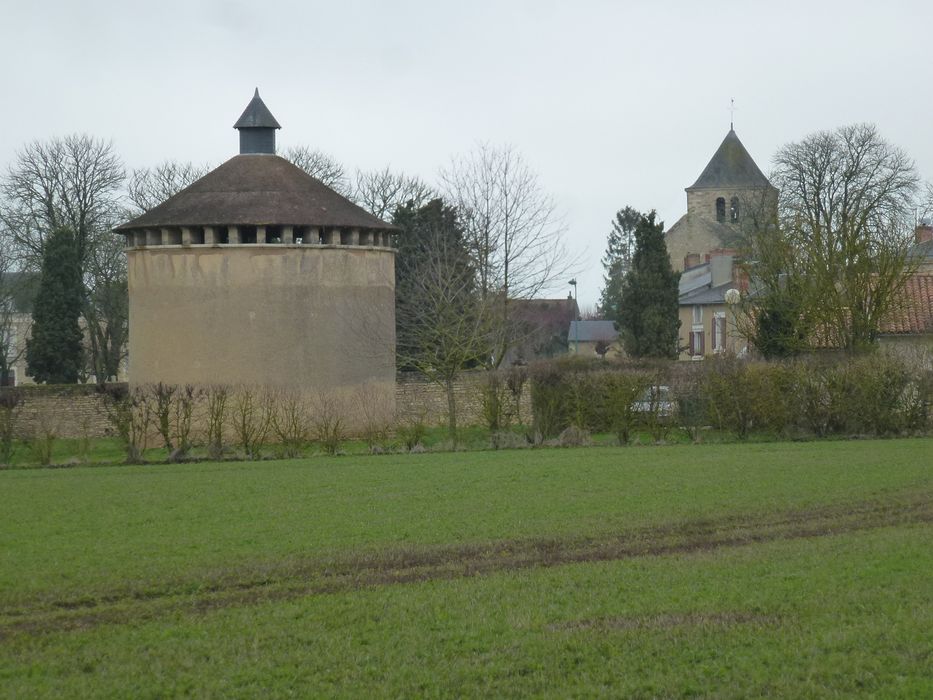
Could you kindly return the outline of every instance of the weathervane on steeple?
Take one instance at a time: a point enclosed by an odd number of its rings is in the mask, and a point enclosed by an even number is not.
[[[730,103],[730,130],[734,130],[734,115],[735,109],[734,102],[735,102],[734,98],[731,98]]]

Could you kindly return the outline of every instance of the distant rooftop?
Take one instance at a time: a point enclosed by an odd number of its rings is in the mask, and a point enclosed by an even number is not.
[[[909,277],[899,296],[896,306],[880,326],[882,334],[902,335],[907,334],[933,334],[933,274],[916,274]]]
[[[581,342],[596,342],[601,341],[610,342],[616,340],[619,334],[615,327],[614,322],[610,320],[585,320],[581,321],[571,321],[568,333],[568,342],[580,341]]]

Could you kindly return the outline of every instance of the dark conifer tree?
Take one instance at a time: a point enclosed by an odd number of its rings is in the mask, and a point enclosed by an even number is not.
[[[641,215],[635,230],[635,249],[631,269],[623,280],[620,309],[616,319],[625,351],[633,357],[676,359],[679,351],[679,341],[678,292],[680,273],[673,271],[664,239],[663,222],[656,222],[656,213],[652,211],[647,215]]]
[[[74,234],[69,228],[61,228],[52,232],[45,241],[39,287],[35,301],[31,334],[26,346],[27,370],[37,383],[76,383],[83,364],[82,334],[79,323],[82,308],[83,290],[80,260]]]
[[[634,231],[642,215],[629,205],[617,212],[612,222],[612,228],[608,237],[606,250],[602,262],[605,271],[604,282],[597,311],[603,318],[614,319],[618,317],[621,300],[623,278],[630,268],[635,247]]]

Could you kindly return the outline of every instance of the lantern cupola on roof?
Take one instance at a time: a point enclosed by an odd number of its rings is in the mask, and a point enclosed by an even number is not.
[[[239,131],[240,139],[240,154],[275,154],[275,130],[281,128],[279,124],[260,97],[257,87],[254,96],[234,126]]]

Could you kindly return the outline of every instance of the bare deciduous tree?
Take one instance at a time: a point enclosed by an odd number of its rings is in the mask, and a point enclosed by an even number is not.
[[[873,346],[883,319],[894,309],[912,265],[907,253],[910,249],[919,179],[913,162],[904,152],[885,141],[873,125],[861,124],[815,133],[801,141],[783,146],[776,155],[772,181],[780,190],[779,211],[780,231],[766,230],[753,241],[754,274],[763,282],[759,304],[765,304],[771,294],[788,296],[784,318],[776,327],[804,318],[808,341],[854,351]]]
[[[20,270],[37,271],[41,265],[42,253],[47,235],[60,226],[73,230],[85,287],[83,314],[90,338],[92,370],[101,382],[114,377],[125,347],[126,327],[125,274],[125,261],[110,229],[125,215],[121,202],[121,187],[125,179],[125,171],[121,160],[109,143],[85,134],[75,134],[61,138],[32,142],[21,150],[0,184],[3,201],[0,213],[5,234]]]
[[[124,165],[109,143],[85,134],[75,134],[43,142],[34,141],[20,151],[0,185],[0,190],[5,200],[2,217],[25,268],[39,269],[44,239],[49,232],[61,227],[68,227],[74,231],[80,261],[85,262],[88,249],[102,236],[108,236],[119,215],[120,189],[125,179]]]
[[[573,264],[563,243],[564,225],[557,213],[553,199],[545,193],[536,175],[517,151],[508,146],[501,148],[481,145],[472,153],[454,160],[440,175],[446,198],[458,208],[476,268],[483,298],[498,297],[500,324],[492,362],[497,366],[503,359],[511,342],[509,327],[509,300],[534,298],[565,278]]]
[[[281,156],[342,195],[348,195],[350,191],[349,180],[343,165],[330,155],[322,151],[302,145],[288,147]]]
[[[360,206],[384,221],[390,221],[397,209],[410,203],[416,210],[437,196],[433,188],[418,178],[394,172],[387,167],[382,170],[369,172],[357,171],[350,198]]]
[[[918,209],[918,223],[933,223],[933,183],[927,182],[924,187],[924,191]]]
[[[133,169],[127,184],[127,195],[131,204],[140,212],[148,211],[207,174],[210,168],[205,165],[197,166],[189,162],[181,162],[168,160],[153,167]]]
[[[122,362],[126,357],[128,345],[128,296],[126,262],[122,241],[114,236],[102,239],[89,251],[85,273],[86,296],[84,311],[89,352],[87,358],[90,364],[89,370],[99,385],[118,378]]]
[[[415,367],[423,376],[445,389],[448,407],[448,429],[451,441],[457,440],[457,407],[454,382],[465,367],[483,362],[488,352],[492,313],[491,297],[484,298],[475,291],[475,275],[463,249],[454,245],[449,236],[438,233],[423,250],[417,274],[407,277],[399,290],[396,310],[399,333],[409,340],[399,347],[399,365]]]

